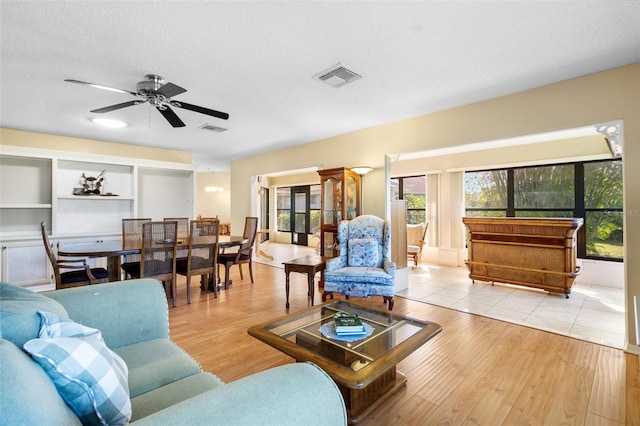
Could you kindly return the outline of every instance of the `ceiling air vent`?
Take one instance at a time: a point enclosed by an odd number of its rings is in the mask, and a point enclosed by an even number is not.
[[[228,129],[212,125],[208,124],[206,124],[202,126],[201,125],[200,129],[212,131],[221,133],[227,131]]]
[[[325,83],[335,88],[341,87],[356,80],[361,78],[362,76],[355,72],[347,68],[342,64],[339,63],[313,76],[313,78]]]

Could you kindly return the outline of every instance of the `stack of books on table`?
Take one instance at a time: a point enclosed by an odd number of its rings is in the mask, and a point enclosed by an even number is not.
[[[357,314],[339,313],[334,314],[335,331],[338,336],[344,336],[365,335],[366,333],[365,329],[360,319]]]

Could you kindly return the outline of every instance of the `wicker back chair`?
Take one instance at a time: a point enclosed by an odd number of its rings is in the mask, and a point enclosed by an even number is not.
[[[164,218],[164,221],[176,221],[178,224],[177,232],[178,246],[177,258],[178,260],[187,258],[188,254],[187,250],[188,246],[187,242],[189,237],[190,230],[189,225],[189,217],[176,217],[174,218]]]
[[[191,220],[187,217],[177,217],[173,218],[164,218],[164,221],[177,221],[178,225],[177,236],[179,240],[185,241],[189,238],[190,232],[190,226],[189,221]]]
[[[220,230],[219,235],[224,236],[230,236],[231,234],[231,224],[229,223],[223,222],[219,222],[219,228]],[[217,215],[214,217],[203,217],[199,214],[197,217],[198,220],[208,220],[219,219]]]
[[[122,220],[122,233],[123,249],[127,250],[136,249],[141,249],[142,245],[142,226],[143,224],[152,220],[151,218],[126,218]],[[140,254],[129,254],[124,256],[123,257],[123,263],[122,268],[127,276],[127,278],[131,278],[126,272],[125,264],[139,264],[140,260]]]
[[[187,258],[178,259],[176,265],[176,273],[182,275],[186,276],[187,292],[187,297],[188,303],[191,303],[191,294],[190,287],[191,277],[195,275],[201,275],[201,289],[205,290],[210,287],[214,290],[214,297],[217,297],[217,284],[218,280],[217,267],[217,259],[219,248],[219,222],[217,218],[210,220],[192,220],[190,224],[190,231]]]
[[[142,246],[142,226],[143,224],[152,220],[151,218],[126,218],[122,220],[122,226],[123,248],[126,249],[140,249]]]
[[[127,274],[134,278],[154,278],[164,283],[165,287],[165,291],[173,297],[175,307],[176,285],[176,261],[177,239],[177,221],[152,221],[143,223],[143,229],[141,253],[141,258],[139,263],[128,263],[121,265]]]

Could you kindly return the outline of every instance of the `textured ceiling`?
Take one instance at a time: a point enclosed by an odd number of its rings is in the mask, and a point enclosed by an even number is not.
[[[640,1],[513,1],[509,2],[433,1],[413,2],[307,1],[272,2],[102,1],[1,1],[0,85],[0,123],[2,127],[189,151],[194,154],[194,162],[223,170],[231,160],[535,87],[640,61]],[[187,127],[174,129],[148,103],[110,112],[102,116],[127,121],[129,128],[109,131],[90,122],[90,110],[134,99],[129,95],[68,83],[63,79],[76,79],[134,91],[136,83],[152,72],[188,90],[174,99],[230,113],[228,122],[175,107]],[[340,61],[364,77],[337,90],[310,78]],[[229,129],[222,134],[198,129],[205,123]]]

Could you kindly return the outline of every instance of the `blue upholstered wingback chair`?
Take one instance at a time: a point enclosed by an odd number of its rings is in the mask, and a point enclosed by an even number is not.
[[[340,255],[327,261],[326,266],[323,301],[333,292],[343,293],[348,297],[368,297],[374,295],[380,295],[388,305],[389,310],[393,309],[396,265],[391,261],[390,228],[390,223],[378,217],[371,215],[361,215],[350,221],[344,220],[340,222],[337,229]]]

